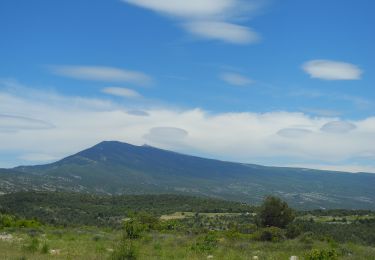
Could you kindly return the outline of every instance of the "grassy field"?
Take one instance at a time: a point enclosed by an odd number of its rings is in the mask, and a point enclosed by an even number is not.
[[[375,213],[370,211],[342,210],[295,212],[284,202],[274,197],[268,197],[260,208],[256,208],[242,204],[230,202],[168,195],[162,196],[142,196],[105,198],[90,196],[55,194],[48,196],[44,194],[15,194],[11,203],[0,203],[0,259],[22,260],[29,259],[105,259],[111,260],[188,259],[252,259],[272,259],[281,260],[296,256],[301,260],[375,259]]]
[[[120,232],[100,230],[95,228],[75,229],[62,229],[47,228],[38,230],[11,230],[3,231],[3,236],[8,233],[8,239],[0,240],[0,259],[86,259],[106,259],[110,255],[111,251],[119,238]]]
[[[224,233],[219,233],[215,243],[209,242],[202,247],[200,243],[206,243],[203,235],[191,235],[172,232],[148,232],[138,239],[121,242],[122,233],[121,231],[92,228],[66,229],[45,228],[36,230],[32,229],[20,230],[11,229],[2,231],[0,243],[0,259],[109,259],[122,243],[127,243],[138,259],[234,259],[253,259],[254,255],[261,259],[288,259],[293,255],[298,256],[302,260],[304,255],[312,249],[328,249],[334,247],[336,251],[342,255],[339,259],[375,259],[375,248],[352,244],[336,244],[320,241],[305,242],[300,239],[288,240],[275,243],[253,241],[249,236],[243,235],[235,237],[228,236]]]

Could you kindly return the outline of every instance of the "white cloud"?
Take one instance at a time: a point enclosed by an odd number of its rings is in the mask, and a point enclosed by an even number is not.
[[[238,44],[243,44],[259,42],[260,38],[257,33],[250,28],[226,22],[213,22],[201,21],[199,22],[194,22],[186,23],[184,26],[188,31],[195,35],[200,37],[209,39],[220,40],[231,43]]]
[[[349,122],[341,121],[333,121],[325,124],[321,127],[321,130],[328,133],[347,133],[355,129],[356,129],[356,125],[353,124]]]
[[[146,109],[148,116],[135,116],[131,112],[134,108],[124,107],[112,102],[95,99],[57,95],[28,89],[17,93],[0,92],[0,111],[6,115],[22,115],[27,118],[34,118],[54,125],[56,127],[41,129],[26,129],[21,127],[22,131],[0,132],[0,153],[25,155],[30,154],[41,154],[56,158],[67,156],[104,140],[117,140],[140,145],[147,143],[154,146],[186,153],[191,153],[229,160],[253,163],[257,163],[260,157],[263,162],[275,162],[279,158],[290,158],[289,162],[318,162],[322,165],[344,165],[346,160],[353,160],[365,154],[375,154],[375,117],[349,122],[357,127],[354,131],[347,131],[344,136],[341,132],[328,132],[320,129],[331,122],[340,121],[336,118],[322,117],[312,117],[302,113],[277,112],[263,113],[254,113],[250,112],[213,114],[199,109],[189,109],[181,110],[164,107],[150,107]],[[18,126],[12,126],[16,130]]]
[[[182,17],[203,17],[220,15],[227,10],[233,8],[236,1],[230,0],[191,0],[187,1],[169,0],[123,0],[124,2],[135,5],[145,8],[150,9],[154,11],[164,13],[170,15]]]
[[[137,98],[142,96],[137,92],[131,89],[118,87],[108,87],[103,89],[102,88],[102,92],[107,94],[121,97],[130,98]]]
[[[126,82],[141,85],[147,85],[153,82],[152,81],[151,77],[142,72],[121,69],[119,68],[99,66],[51,66],[52,72],[58,75],[78,79],[83,80],[87,80],[109,82]]]
[[[151,10],[159,13],[177,18],[181,21],[183,28],[193,35],[206,39],[218,40],[235,44],[245,44],[259,42],[260,36],[249,27],[238,25],[237,20],[243,20],[246,16],[248,17],[256,11],[263,4],[264,0],[192,0],[186,1],[164,0],[123,0],[123,2]]]
[[[245,76],[235,73],[228,73],[230,72],[221,74],[221,79],[228,83],[229,84],[237,86],[245,86],[253,83],[254,81],[251,79]]]
[[[357,80],[361,78],[362,72],[360,68],[353,64],[348,63],[344,62],[325,60],[313,60],[305,63],[303,66],[304,71],[309,74],[312,78],[316,78],[326,80]]]

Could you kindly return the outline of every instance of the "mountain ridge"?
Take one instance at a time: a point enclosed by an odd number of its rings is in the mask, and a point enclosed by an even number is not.
[[[280,196],[296,207],[305,209],[322,208],[346,208],[375,209],[375,192],[373,188],[375,184],[375,175],[370,173],[348,173],[300,168],[265,166],[224,161],[183,154],[161,149],[147,145],[137,146],[116,141],[103,141],[89,148],[50,164],[30,166],[21,166],[6,170],[0,170],[0,192],[5,193],[20,191],[67,191],[106,194],[124,194],[175,193],[233,200],[251,203],[258,203],[268,194]]]

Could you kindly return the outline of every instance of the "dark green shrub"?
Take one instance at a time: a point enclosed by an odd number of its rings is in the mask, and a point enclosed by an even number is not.
[[[287,203],[276,197],[268,196],[264,201],[260,209],[258,217],[258,222],[261,226],[266,227],[271,227],[271,226],[275,227],[284,228],[290,223],[294,220],[295,216],[294,211],[289,207]]]
[[[260,241],[279,242],[285,239],[285,231],[279,228],[275,227],[267,227],[269,228],[264,228],[260,230],[255,234],[255,238]]]
[[[293,239],[299,236],[302,232],[302,230],[300,226],[293,223],[291,223],[287,226],[286,231],[286,237],[289,239]]]

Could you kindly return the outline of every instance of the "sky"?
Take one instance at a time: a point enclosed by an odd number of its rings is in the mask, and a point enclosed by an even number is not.
[[[291,166],[354,172],[375,172],[375,35],[373,31],[375,2],[371,0],[317,0],[313,1],[289,0],[99,0],[59,1],[37,0],[32,1],[2,0],[0,7],[0,167],[48,163],[92,146],[104,140],[116,140],[138,145],[146,144],[188,154],[238,162],[280,166]]]

